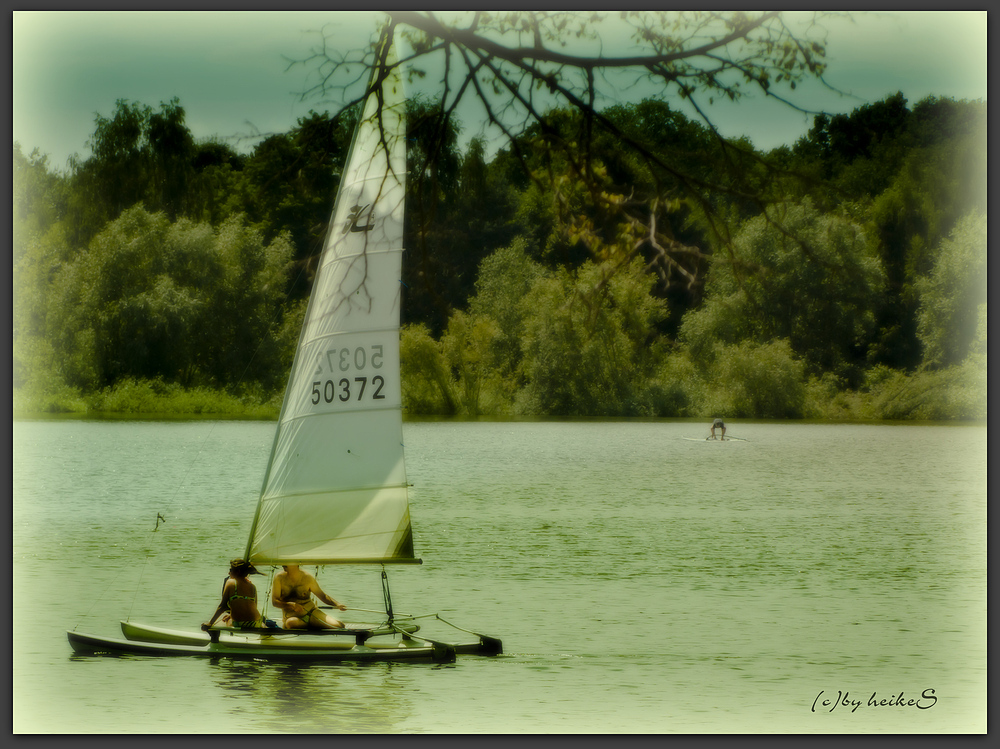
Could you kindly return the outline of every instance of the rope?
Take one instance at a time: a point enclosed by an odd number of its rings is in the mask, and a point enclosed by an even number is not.
[[[445,620],[438,614],[434,614],[433,616],[443,623],[448,625],[452,627],[457,630],[461,631],[481,637],[481,634],[458,626],[449,621]]]
[[[367,613],[373,613],[382,615],[386,615],[385,612],[377,610],[372,610],[361,608],[348,607],[346,610],[351,611],[355,611]],[[327,606],[320,606],[320,608],[325,609],[331,610],[335,607]]]
[[[124,570],[119,569],[119,571],[108,585],[104,592],[95,599],[90,608],[79,618],[82,620],[90,615],[93,610],[102,599],[106,593],[121,575]],[[73,628],[75,632],[80,623],[79,620]]]
[[[386,614],[388,618],[388,623],[391,625],[394,619],[390,592],[389,590],[387,574],[383,564],[381,575],[383,593],[386,609]]]
[[[152,543],[147,548],[141,567],[134,594],[126,616],[126,621],[130,620],[133,607],[137,599],[142,580],[143,575],[151,555],[151,549]],[[155,526],[151,533],[156,533],[161,523],[166,524],[166,519],[158,511],[157,514]]]

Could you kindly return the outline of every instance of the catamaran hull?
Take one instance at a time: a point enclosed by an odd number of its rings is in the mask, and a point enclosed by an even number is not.
[[[313,644],[306,645],[286,639],[265,637],[247,638],[241,642],[234,639],[217,642],[206,641],[200,645],[145,641],[111,638],[70,631],[67,636],[74,651],[81,654],[100,655],[189,656],[241,659],[256,659],[282,661],[343,662],[421,661],[434,662],[454,662],[456,655],[455,649],[440,643],[432,644],[417,640],[403,640],[398,643],[376,646],[347,643]]]
[[[499,639],[483,636],[481,636],[481,639],[474,642],[449,644],[457,654],[464,655],[472,655],[495,656],[503,654],[502,644]]]
[[[207,632],[171,629],[150,625],[124,621],[120,621],[121,629],[126,639],[135,641],[200,646],[210,642],[211,638]],[[266,638],[272,642],[299,642],[305,647],[350,647],[348,643],[337,644],[336,640],[341,638],[334,634],[310,634],[288,633],[282,630],[275,630],[272,637]],[[371,633],[371,637],[397,635],[401,629],[409,635],[419,630],[419,625],[410,623],[399,625],[397,629],[381,626],[374,627],[366,626],[362,629]],[[220,636],[245,642],[249,637],[238,632],[227,633]],[[356,630],[352,625],[351,633],[363,628],[359,625]],[[257,641],[259,637],[249,636],[250,641]],[[379,644],[368,643],[369,647],[375,647]]]
[[[127,640],[139,642],[203,647],[211,641],[208,633],[169,629],[150,625],[121,621],[122,632]],[[426,643],[454,649],[457,654],[470,655],[499,655],[503,652],[501,640],[484,635],[477,635],[478,640],[462,643],[440,643],[419,638],[404,638],[402,646],[413,648],[414,643]],[[343,642],[331,642],[331,635],[322,636],[291,635],[284,638],[278,636],[266,638],[272,645],[283,648],[297,648],[301,650],[319,650],[323,649],[348,650],[353,645]],[[396,634],[400,629],[409,634],[419,631],[419,626],[414,623],[403,622],[395,625],[397,629],[382,627],[372,628],[373,637]],[[259,638],[226,634],[226,639],[221,641],[231,645],[234,640],[243,648],[250,647],[247,642],[260,642]],[[399,643],[389,644],[369,641],[366,646],[372,649],[399,648]]]

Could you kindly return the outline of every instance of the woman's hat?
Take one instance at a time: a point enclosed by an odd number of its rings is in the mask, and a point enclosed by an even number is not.
[[[245,575],[256,574],[262,574],[249,562],[241,558],[231,559],[230,566],[230,570],[239,574]]]

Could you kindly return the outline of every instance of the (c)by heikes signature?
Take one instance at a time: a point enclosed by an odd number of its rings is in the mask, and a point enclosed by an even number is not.
[[[851,692],[842,690],[834,691],[821,690],[813,701],[811,712],[823,711],[832,712],[839,707],[846,709],[853,713],[860,707],[874,708],[888,708],[913,707],[923,710],[929,709],[935,706],[938,700],[934,689],[929,688],[923,690],[917,698],[909,695],[904,691],[888,696],[880,696],[876,690],[865,700],[863,696],[859,699],[852,696]]]

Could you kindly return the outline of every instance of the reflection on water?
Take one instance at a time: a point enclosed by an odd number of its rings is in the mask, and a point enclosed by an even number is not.
[[[409,714],[408,705],[413,696],[404,693],[394,686],[392,663],[327,665],[220,660],[211,660],[211,677],[224,696],[229,712],[235,717],[251,711],[259,731],[281,733],[317,732],[322,733],[393,733]]]
[[[985,729],[986,429],[973,427],[735,423],[746,442],[685,441],[705,425],[674,422],[530,423],[417,423],[404,425],[416,549],[425,564],[389,570],[397,611],[432,613],[504,639],[505,658],[462,658],[455,664],[298,664],[178,658],[71,657],[65,628],[117,637],[120,618],[194,629],[214,610],[228,559],[242,553],[273,431],[273,423],[49,422],[15,424],[14,593],[18,612],[54,590],[59,614],[28,626],[20,616],[14,622],[15,729],[45,732],[281,732],[687,732],[694,731],[901,732],[972,731]],[[942,699],[932,710],[813,713],[810,708],[820,690],[918,694],[931,687]],[[382,604],[378,569],[327,567],[319,575],[325,589],[355,608],[377,609]],[[154,531],[157,512],[168,520]]]

